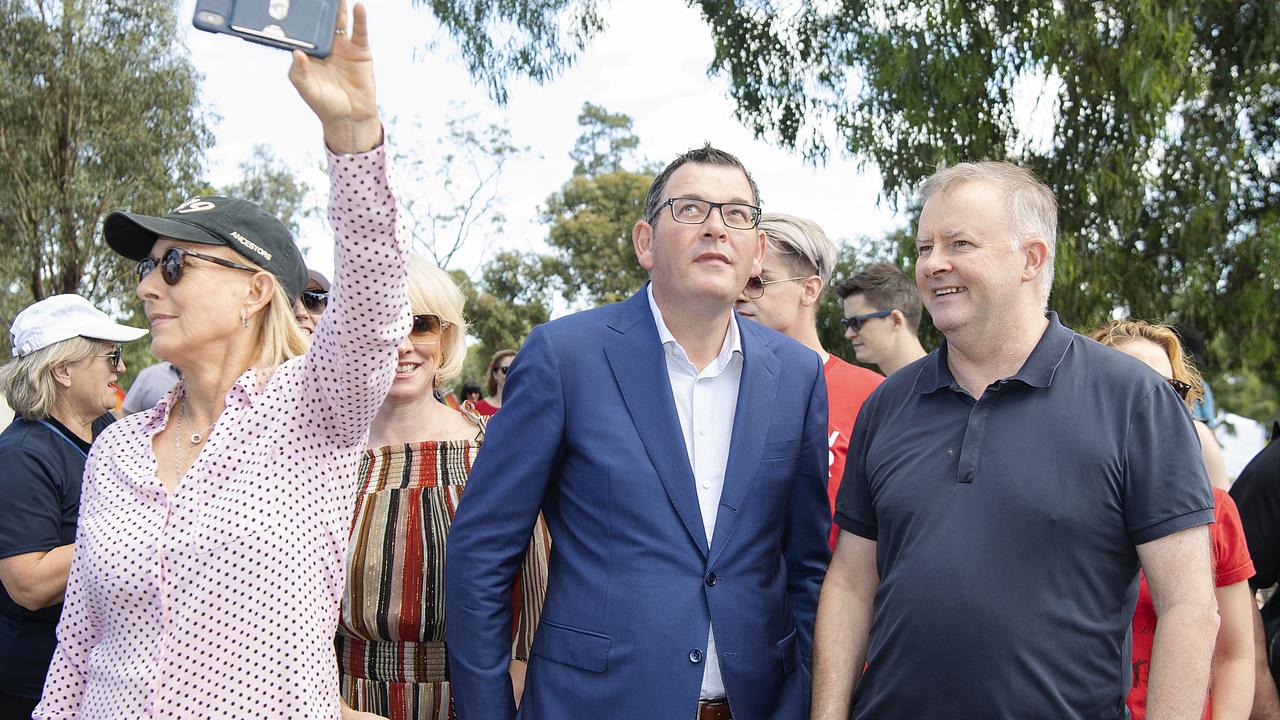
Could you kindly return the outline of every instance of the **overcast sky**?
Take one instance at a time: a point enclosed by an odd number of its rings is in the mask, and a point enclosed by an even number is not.
[[[816,169],[794,154],[756,140],[735,120],[725,81],[706,77],[713,50],[711,38],[699,15],[679,0],[622,0],[605,7],[608,29],[598,36],[573,69],[543,87],[523,82],[511,85],[509,106],[497,108],[469,78],[455,46],[438,28],[430,12],[413,8],[407,0],[376,0],[368,4],[380,102],[385,116],[422,120],[427,131],[422,137],[390,138],[401,147],[429,148],[443,132],[443,118],[462,107],[510,127],[517,146],[531,146],[531,152],[507,165],[501,184],[502,210],[509,220],[502,238],[473,238],[452,264],[473,273],[487,248],[542,249],[547,228],[537,222],[538,207],[572,175],[569,153],[580,130],[575,119],[586,100],[633,117],[643,157],[663,162],[706,140],[740,156],[759,182],[767,209],[801,215],[819,222],[835,240],[883,235],[905,221],[878,201],[881,180],[874,168],[861,172],[852,161],[839,157]],[[194,0],[186,0],[179,16],[195,66],[204,74],[201,100],[220,117],[213,125],[217,144],[211,152],[211,178],[219,187],[235,180],[238,166],[258,144],[265,144],[318,191],[317,202],[322,202],[328,179],[319,170],[322,159],[319,127],[287,82],[288,54],[229,37],[204,33],[189,26]],[[331,266],[330,242],[318,222],[304,230],[309,263],[326,270]],[[435,50],[423,50],[435,39]]]

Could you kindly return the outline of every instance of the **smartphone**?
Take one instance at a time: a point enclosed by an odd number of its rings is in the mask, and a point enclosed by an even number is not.
[[[326,58],[331,51],[339,0],[197,0],[192,25],[203,31],[233,35],[251,42],[287,50],[300,50],[315,57]]]

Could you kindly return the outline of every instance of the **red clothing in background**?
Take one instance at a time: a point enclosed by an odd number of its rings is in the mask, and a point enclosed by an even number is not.
[[[834,513],[835,500],[843,474],[846,457],[856,418],[863,403],[875,388],[884,380],[883,376],[871,370],[853,365],[831,354],[824,366],[824,374],[827,387],[829,410],[828,436],[829,450],[829,475],[828,490],[830,504]],[[830,536],[830,543],[833,550],[840,529],[833,523]]]
[[[483,399],[482,399],[475,402],[474,406],[477,413],[478,414],[486,417],[494,415],[500,408],[492,405]]]
[[[1212,539],[1215,587],[1223,587],[1247,580],[1254,575],[1255,570],[1248,552],[1238,510],[1233,500],[1226,492],[1214,487],[1215,521],[1210,530]],[[1133,666],[1132,687],[1126,702],[1133,720],[1144,720],[1145,715],[1150,664],[1156,624],[1156,615],[1145,575],[1140,573],[1140,585],[1133,626],[1132,660]],[[1207,699],[1203,718],[1210,719],[1210,704]]]

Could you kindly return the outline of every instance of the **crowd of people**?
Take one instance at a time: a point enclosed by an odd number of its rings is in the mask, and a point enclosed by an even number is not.
[[[320,61],[295,51],[289,79],[321,123],[329,167],[334,278],[309,270],[285,226],[249,201],[195,196],[162,217],[115,211],[104,222],[105,243],[135,264],[148,329],[125,326],[74,294],[33,303],[11,322],[14,359],[0,370],[0,388],[17,415],[0,436],[0,718],[185,718],[842,720],[853,718],[1280,718],[1269,644],[1280,608],[1260,615],[1252,592],[1280,576],[1280,444],[1272,443],[1232,486],[1213,435],[1195,414],[1207,387],[1174,328],[1130,319],[1079,335],[1050,310],[1058,206],[1052,192],[1025,168],[997,161],[942,167],[921,186],[914,278],[886,262],[834,279],[835,247],[816,222],[762,209],[758,183],[737,157],[708,144],[678,156],[654,178],[631,241],[649,280],[630,300],[562,317],[533,329],[521,348],[493,353],[483,382],[445,403],[440,390],[459,377],[467,352],[465,298],[449,274],[408,252],[376,102],[365,9],[340,10],[331,57]],[[157,363],[139,374],[115,417],[122,345],[148,335]],[[863,367],[842,361],[819,341],[818,307],[838,300],[851,349]],[[945,340],[927,352],[917,334],[925,310]]]

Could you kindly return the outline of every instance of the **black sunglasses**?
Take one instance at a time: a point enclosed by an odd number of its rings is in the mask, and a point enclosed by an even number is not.
[[[182,277],[184,267],[188,257],[193,257],[225,267],[257,273],[258,269],[213,256],[204,254],[178,247],[170,247],[160,259],[145,257],[137,262],[136,271],[138,283],[159,266],[165,283],[171,286],[176,285]]]
[[[500,366],[495,368],[495,372],[500,372],[503,376],[507,375],[509,370],[509,366]]]
[[[328,291],[313,289],[305,289],[301,295],[301,300],[307,311],[313,314],[320,314],[324,312],[327,306]]]
[[[1191,384],[1172,378],[1165,378],[1166,382],[1170,385],[1179,396],[1179,397],[1185,401],[1188,397],[1192,388]]]
[[[841,323],[845,328],[856,332],[860,332],[863,325],[867,320],[887,317],[892,314],[893,310],[889,309],[860,315],[856,315],[842,319]]]
[[[110,367],[113,369],[119,367],[122,357],[122,348],[119,346],[115,346],[112,352],[107,354],[99,355],[95,357],[104,357],[110,359]]]

